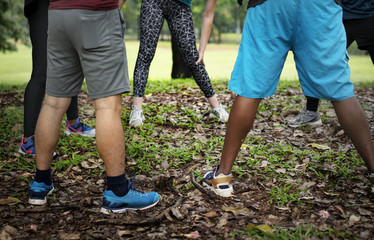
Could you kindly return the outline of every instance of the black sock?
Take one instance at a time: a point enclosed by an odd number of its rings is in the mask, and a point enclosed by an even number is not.
[[[318,98],[314,98],[306,96],[308,97],[306,97],[307,99],[306,110],[313,111],[313,112],[317,112],[319,103],[319,99]]]
[[[107,176],[107,190],[110,190],[114,192],[114,194],[120,197],[125,196],[128,192],[128,181],[126,178],[126,174],[121,174],[123,175],[113,177]]]
[[[43,182],[48,186],[52,184],[51,169],[51,168],[47,170],[40,170],[36,169],[36,173],[34,179],[35,181],[40,183]]]

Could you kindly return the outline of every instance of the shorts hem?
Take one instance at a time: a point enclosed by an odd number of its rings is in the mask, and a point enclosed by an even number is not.
[[[59,98],[68,98],[77,96],[82,91],[80,91],[76,93],[65,93],[51,92],[50,90],[46,90],[46,93],[51,96]]]
[[[259,95],[260,94],[247,94],[241,90],[236,89],[232,87],[228,86],[229,89],[233,92],[242,97],[250,98],[255,99],[261,99],[274,95],[275,93]]]
[[[113,96],[119,94],[127,93],[131,92],[131,91],[130,87],[126,88],[122,88],[98,94],[88,94],[89,98],[93,99],[93,100],[97,99],[102,98]]]

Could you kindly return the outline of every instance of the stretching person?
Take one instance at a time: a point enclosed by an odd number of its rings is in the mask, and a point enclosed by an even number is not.
[[[374,0],[341,0],[343,11],[343,23],[345,28],[347,41],[347,49],[355,40],[357,43],[360,50],[367,50],[374,65]],[[297,127],[307,125],[318,125],[322,124],[319,113],[317,112],[320,99],[306,96],[307,101],[306,106],[295,118],[287,122],[290,127]]]
[[[36,124],[44,97],[46,84],[47,58],[47,40],[48,18],[48,12],[49,0],[25,0],[24,9],[24,14],[26,18],[28,18],[30,37],[32,45],[32,72],[30,81],[29,81],[25,90],[24,103],[24,136],[21,141],[19,152],[25,154],[35,155],[35,145],[34,136]],[[76,133],[84,136],[95,137],[95,129],[89,127],[81,121],[78,115],[78,96],[73,96],[68,109],[66,112],[67,118],[66,127],[64,132],[69,135],[69,134]]]
[[[133,189],[125,174],[125,145],[123,129],[121,121],[121,109],[122,93],[130,92],[124,36],[125,24],[118,6],[122,6],[124,0],[105,0],[88,0],[55,0],[50,3],[48,14],[49,21],[47,50],[48,54],[46,93],[36,128],[36,173],[33,181],[29,187],[29,203],[37,205],[45,204],[47,195],[54,190],[51,173],[51,160],[59,135],[59,130],[62,118],[71,101],[71,97],[77,95],[80,91],[85,77],[89,96],[93,99],[96,113],[96,141],[98,150],[106,168],[107,182],[107,187],[104,194],[101,212],[105,213],[116,212],[121,213],[129,209],[145,209],[156,205],[159,200],[159,196],[156,192],[144,193]]]
[[[140,18],[140,45],[134,73],[134,77],[132,111],[130,115],[130,126],[138,127],[142,125],[144,118],[142,106],[144,93],[148,79],[149,68],[155,53],[159,36],[164,20],[167,21],[171,35],[176,41],[185,62],[189,68],[196,82],[204,94],[211,106],[210,112],[210,116],[216,118],[222,122],[226,122],[228,118],[228,114],[224,108],[219,104],[208,75],[205,69],[203,58],[205,49],[207,44],[211,29],[217,0],[207,0],[203,16],[202,30],[199,51],[197,51],[192,17],[191,6],[192,0],[142,0]]]
[[[238,95],[233,104],[228,122],[220,163],[214,170],[205,174],[202,183],[219,195],[226,197],[233,194],[233,189],[230,182],[232,177],[231,170],[243,142],[253,125],[261,99],[276,94],[276,89],[288,52],[293,51],[298,72],[303,90],[309,96],[326,99],[332,102],[340,124],[353,143],[366,164],[369,173],[369,177],[374,187],[374,146],[366,117],[359,103],[354,95],[346,51],[346,40],[344,28],[342,22],[342,8],[333,0],[263,0],[259,2],[250,1],[244,25],[242,37],[237,59],[231,77],[228,87]],[[324,36],[318,39],[314,36]]]

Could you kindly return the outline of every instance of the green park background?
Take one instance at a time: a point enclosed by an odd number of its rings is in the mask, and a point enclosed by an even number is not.
[[[18,45],[18,50],[13,52],[0,52],[0,83],[4,89],[25,84],[29,81],[32,68],[31,47],[23,45]],[[208,72],[212,80],[228,80],[234,65],[239,45],[234,43],[222,43],[220,44],[212,43],[208,45],[205,55],[205,63]],[[163,80],[167,81],[171,79],[172,58],[171,41],[160,41],[158,45],[154,59],[151,65],[149,77],[150,81],[155,80]],[[351,54],[349,62],[351,69],[351,78],[353,82],[366,82],[369,86],[374,80],[374,67],[368,55],[357,55]],[[134,68],[138,51],[139,41],[135,40],[126,40],[129,74],[129,76],[132,82]],[[284,69],[281,76],[281,81],[288,80],[297,80],[298,78],[291,51],[286,61]],[[236,37],[240,40],[240,35]]]
[[[4,11],[0,12],[0,50],[0,85],[2,90],[17,86],[22,88],[30,79],[32,67],[31,50],[28,32],[28,25],[27,20],[23,15],[23,0],[0,0],[0,4]],[[209,75],[212,80],[228,81],[235,62],[240,42],[241,34],[241,30],[245,19],[246,11],[245,7],[238,8],[236,1],[228,0],[217,1],[212,29],[204,60]],[[122,8],[123,15],[126,22],[126,40],[129,76],[132,81],[139,44],[139,21],[141,0],[127,0]],[[170,34],[166,22],[164,22],[155,56],[150,69],[149,80],[162,80],[171,81],[172,57]],[[349,63],[351,67],[352,74],[351,78],[353,82],[359,82],[365,85],[370,86],[374,85],[374,68],[369,56],[365,51],[359,51],[355,42],[349,49],[350,57]],[[200,33],[202,16],[205,6],[206,0],[193,0],[191,9],[193,16],[194,26],[198,46]],[[285,64],[284,70],[281,76],[281,80],[297,80],[298,78],[292,54],[290,53]]]

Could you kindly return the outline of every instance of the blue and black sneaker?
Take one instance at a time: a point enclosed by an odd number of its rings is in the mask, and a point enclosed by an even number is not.
[[[26,155],[35,156],[35,137],[34,135],[30,137],[26,143],[24,142],[24,138],[22,138],[19,150],[19,153]],[[60,156],[59,155],[58,151],[55,151],[53,154],[52,160],[53,159],[58,159],[56,158]]]
[[[30,137],[26,143],[24,142],[24,138],[22,138],[19,150],[19,153],[25,154],[29,154],[33,156],[35,155],[35,150],[34,135]]]
[[[66,123],[66,127],[64,131],[64,133],[68,135],[72,134],[76,134],[84,136],[93,137],[95,137],[95,129],[88,126],[81,121],[79,117],[74,125],[70,125],[68,121]]]
[[[43,182],[39,183],[39,182],[34,181],[30,184],[29,189],[29,203],[35,205],[42,205],[46,204],[47,200],[46,199],[47,195],[51,194],[54,189],[53,183],[50,185],[49,186],[47,185]]]
[[[129,209],[136,210],[142,210],[147,209],[156,205],[159,201],[160,197],[157,192],[152,192],[146,193],[133,189],[129,180],[129,191],[125,196],[121,197],[117,196],[110,190],[105,190],[102,205],[101,212],[107,214],[112,213],[122,213]]]

